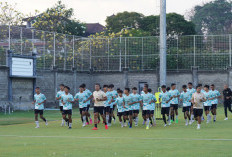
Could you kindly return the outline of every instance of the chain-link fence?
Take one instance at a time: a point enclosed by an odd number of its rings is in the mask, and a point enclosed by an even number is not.
[[[110,39],[112,38],[84,38],[76,36],[61,34],[50,32],[42,31],[20,27],[10,26],[0,26],[0,65],[6,65],[6,54],[8,49],[12,49],[14,53],[25,55],[31,55],[36,52],[37,54],[37,68],[41,70],[48,70],[54,67],[58,68],[60,70],[72,70],[73,68],[79,71],[87,71],[91,70],[96,71],[122,71],[123,68],[129,68],[130,71],[134,71],[157,70],[159,67],[159,37],[121,37]],[[172,71],[179,70],[189,70],[194,66],[198,66],[200,70],[223,70],[230,66],[231,66],[231,49],[232,35],[211,35],[207,36],[201,35],[194,35],[190,36],[168,37],[167,42],[167,69]]]

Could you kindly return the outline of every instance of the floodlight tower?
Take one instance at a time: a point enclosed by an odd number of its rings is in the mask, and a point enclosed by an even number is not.
[[[167,51],[166,44],[166,0],[160,0],[160,86],[165,85],[166,85],[166,71],[167,67],[166,58],[166,49]]]

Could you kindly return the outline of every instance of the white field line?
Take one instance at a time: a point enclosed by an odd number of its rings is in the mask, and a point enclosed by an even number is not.
[[[232,139],[207,139],[191,138],[145,138],[129,137],[84,137],[68,136],[29,136],[13,135],[0,135],[0,137],[11,137],[28,138],[68,138],[85,139],[127,139],[125,140],[129,139],[144,140],[181,140],[198,141],[232,141]]]

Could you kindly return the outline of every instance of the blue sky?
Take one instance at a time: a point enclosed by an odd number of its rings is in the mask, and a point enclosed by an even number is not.
[[[106,17],[119,12],[126,11],[134,11],[142,13],[145,15],[159,14],[159,0],[61,0],[69,7],[74,8],[75,12],[75,18],[76,18],[84,22],[91,23],[96,23],[98,22],[105,25],[105,21]],[[54,5],[58,0],[0,0],[5,1],[12,4],[17,3],[17,9],[26,14],[33,13],[36,9],[41,12]],[[203,4],[212,0],[167,0],[167,12],[176,12],[183,15],[194,6],[198,4]]]

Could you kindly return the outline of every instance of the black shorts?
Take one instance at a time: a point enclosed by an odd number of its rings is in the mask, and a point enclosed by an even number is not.
[[[113,104],[113,111],[114,111],[116,107],[116,103],[114,106]]]
[[[204,106],[204,110],[206,111],[210,111],[211,110],[211,106]]]
[[[112,114],[113,112],[113,108],[110,108],[110,109],[109,113]]]
[[[191,106],[185,106],[184,108],[183,106],[182,112],[186,112],[186,111],[190,112]]]
[[[104,111],[106,114],[106,112],[110,113],[110,106],[106,106],[108,107],[105,107]]]
[[[150,110],[150,114],[154,115],[154,110]]]
[[[67,115],[72,115],[72,110],[71,109],[69,110],[63,110],[62,114]]]
[[[89,111],[90,105],[89,103],[87,106],[87,113]]]
[[[59,106],[61,113],[63,110],[63,106]]]
[[[191,103],[191,106],[193,106],[193,103]]]
[[[171,107],[175,110],[178,110],[178,104],[171,104],[170,107]]]
[[[139,114],[139,110],[133,110],[133,113],[138,114]]]
[[[201,117],[203,113],[203,109],[198,109],[194,108],[193,110],[194,116],[195,118],[199,116]]]
[[[117,116],[124,116],[125,114],[125,112],[119,112],[118,111]]]
[[[150,115],[150,110],[143,110],[143,116],[148,115]]]
[[[104,106],[94,106],[94,113],[98,113],[102,115],[104,114]]]
[[[164,114],[169,115],[170,109],[170,107],[162,107],[161,110],[161,114],[164,115]]]
[[[88,111],[87,107],[83,107],[85,108],[79,108],[80,114],[82,114],[82,112],[87,112]]]
[[[34,114],[38,114],[43,115],[43,110],[41,110],[35,109],[34,112]]]
[[[133,115],[133,111],[131,110],[127,111],[125,111],[125,116]]]
[[[212,104],[211,109],[217,109],[217,104]]]

